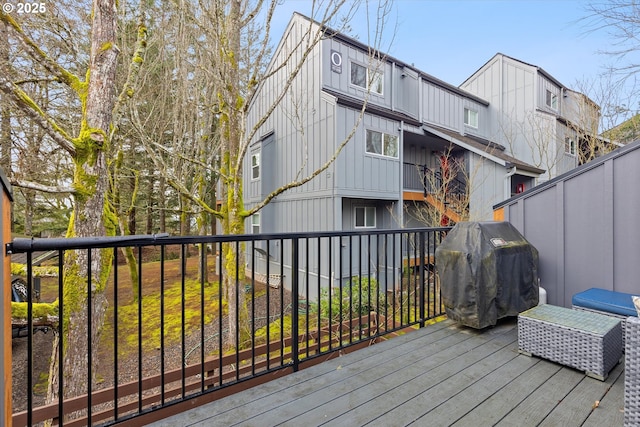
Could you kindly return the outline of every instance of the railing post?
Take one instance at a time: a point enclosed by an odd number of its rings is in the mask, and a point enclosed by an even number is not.
[[[423,184],[424,197],[427,197],[429,191],[428,187],[429,183],[427,176],[428,171],[429,171],[427,166],[426,165],[422,165],[422,186]]]
[[[2,169],[0,169],[0,179],[2,187],[2,194],[0,198],[0,227],[2,235],[3,250],[2,254],[3,258],[0,264],[0,275],[4,283],[2,295],[2,304],[0,304],[0,321],[2,324],[3,338],[2,343],[2,351],[3,363],[0,364],[1,376],[4,385],[0,388],[0,397],[2,401],[2,405],[0,405],[0,424],[8,427],[12,426],[12,342],[11,319],[11,275],[10,254],[7,253],[7,246],[11,240],[11,216],[12,192],[11,187]]]
[[[299,280],[299,239],[295,236],[292,240],[292,310],[292,350],[293,370],[298,372],[299,366],[299,345],[298,341],[299,329]]]
[[[419,231],[419,250],[420,258],[419,265],[420,271],[419,276],[420,274],[419,283],[420,281],[419,290],[419,301],[420,323],[421,328],[425,326],[425,270],[426,266],[425,261],[425,257],[429,255],[426,253],[425,236],[425,231]]]

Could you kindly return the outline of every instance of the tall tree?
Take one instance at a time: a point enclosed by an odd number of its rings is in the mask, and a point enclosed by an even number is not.
[[[205,3],[194,4],[183,2],[177,3],[178,13],[185,14],[200,32],[197,44],[191,48],[202,53],[212,90],[195,89],[195,93],[208,94],[208,109],[215,124],[213,136],[218,145],[215,154],[219,154],[219,163],[197,161],[197,166],[217,176],[220,182],[219,207],[213,204],[187,181],[179,178],[175,169],[167,167],[166,159],[159,155],[152,138],[146,137],[149,155],[164,173],[168,184],[200,208],[219,218],[223,234],[243,234],[245,230],[245,219],[263,208],[276,196],[290,189],[304,185],[329,167],[354,134],[366,107],[365,101],[360,115],[351,132],[325,164],[305,175],[301,173],[297,178],[275,190],[261,202],[249,209],[245,207],[243,195],[243,163],[250,144],[263,124],[292,90],[306,60],[323,38],[332,36],[326,32],[328,23],[337,24],[337,30],[343,30],[361,3],[336,0],[313,3],[312,19],[299,42],[285,57],[282,63],[271,65],[271,75],[265,74],[265,66],[270,54],[270,27],[279,1],[215,0]],[[236,346],[249,332],[242,292],[238,292],[236,281],[244,277],[243,249],[237,250],[235,245],[225,244],[223,248],[224,290],[229,306],[228,344]],[[246,129],[246,117],[248,106],[261,82],[276,75],[280,70],[286,70],[286,75],[273,102],[252,128]],[[371,44],[378,48],[389,9],[387,1],[374,6],[375,37]],[[375,69],[381,62],[379,51],[374,48],[371,52],[371,70]],[[143,134],[143,120],[139,116],[135,118]],[[176,156],[176,146],[167,151]]]
[[[89,18],[90,34],[89,52],[85,56],[69,47],[70,55],[51,56],[49,49],[37,42],[47,28],[32,27],[26,29],[10,15],[0,11],[0,21],[10,27],[10,36],[19,42],[24,53],[22,60],[7,64],[6,72],[0,74],[0,90],[18,110],[30,118],[68,157],[73,166],[73,177],[70,187],[61,182],[48,185],[25,181],[17,182],[19,186],[41,191],[67,192],[73,195],[73,211],[67,234],[80,237],[114,235],[116,224],[110,205],[104,202],[108,187],[108,154],[114,130],[113,112],[116,101],[116,71],[119,49],[117,45],[117,13],[115,0],[93,0]],[[67,252],[65,263],[63,311],[55,344],[63,346],[64,360],[57,360],[58,352],[54,350],[49,379],[48,401],[58,398],[58,364],[62,362],[64,369],[64,397],[73,396],[86,392],[87,374],[94,361],[89,359],[86,350],[90,344],[96,348],[107,302],[104,292],[111,265],[110,251],[94,250],[89,258],[87,251]],[[76,96],[71,104],[76,110],[77,123],[65,120],[63,115],[57,115],[38,104],[32,95],[19,86],[19,79],[28,65],[36,68],[40,79],[51,82],[58,93]],[[88,301],[91,301],[91,324],[88,323]],[[57,10],[51,16],[65,17],[64,11]],[[73,44],[67,39],[59,37],[59,42]],[[140,61],[135,57],[131,64],[139,65]],[[130,93],[125,83],[124,97]],[[82,9],[75,4],[69,11]],[[138,38],[145,37],[143,28]],[[65,26],[55,26],[55,31]],[[91,332],[87,335],[87,324]]]

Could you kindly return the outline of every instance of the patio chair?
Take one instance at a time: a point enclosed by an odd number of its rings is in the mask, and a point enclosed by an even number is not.
[[[628,317],[626,321],[625,366],[624,417],[624,426],[628,427],[640,425],[640,318],[635,317]]]

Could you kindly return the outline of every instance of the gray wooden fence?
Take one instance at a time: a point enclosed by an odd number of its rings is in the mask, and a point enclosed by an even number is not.
[[[640,141],[636,141],[499,204],[494,207],[494,218],[511,222],[539,252],[541,286],[547,290],[549,304],[571,307],[571,296],[583,290],[596,287],[640,295]]]

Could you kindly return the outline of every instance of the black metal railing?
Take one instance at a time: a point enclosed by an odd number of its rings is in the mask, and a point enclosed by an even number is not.
[[[462,180],[457,177],[451,177],[445,180],[442,175],[442,171],[439,170],[435,171],[424,165],[404,162],[403,165],[403,188],[409,190],[423,191],[425,195],[438,193],[443,191],[449,194],[456,195],[465,194],[467,190],[467,184]]]
[[[264,374],[285,374],[325,359],[331,355],[363,347],[419,326],[443,314],[438,277],[435,271],[435,250],[448,228],[228,236],[169,237],[165,235],[66,239],[16,239],[5,248],[12,254],[25,253],[24,279],[27,284],[26,318],[14,317],[14,323],[28,331],[20,351],[14,346],[14,359],[26,361],[26,376],[14,379],[14,386],[27,398],[13,402],[13,426],[34,425],[50,419],[59,425],[109,425],[141,422],[154,411],[179,412],[195,402],[199,404],[264,380]],[[86,334],[100,327],[101,339],[96,343],[87,338],[85,348],[74,348],[91,361],[84,372],[67,372],[61,362],[51,371],[59,379],[54,390],[61,399],[45,399],[49,366],[41,363],[53,353],[60,361],[68,357],[72,343],[64,335],[56,348],[38,332],[49,327],[55,337],[72,310],[85,310],[87,317]],[[95,282],[95,271],[72,263],[69,254],[85,253],[89,266],[100,251],[113,259],[105,288],[91,293],[86,308],[71,306],[70,272],[86,278],[84,285]],[[71,376],[84,378],[84,392],[75,396],[68,393]],[[33,266],[33,259],[46,250],[58,253],[47,265]],[[109,302],[101,322],[96,311],[98,291]],[[33,282],[40,276],[39,304],[34,303]],[[42,310],[56,311],[43,315]]]

